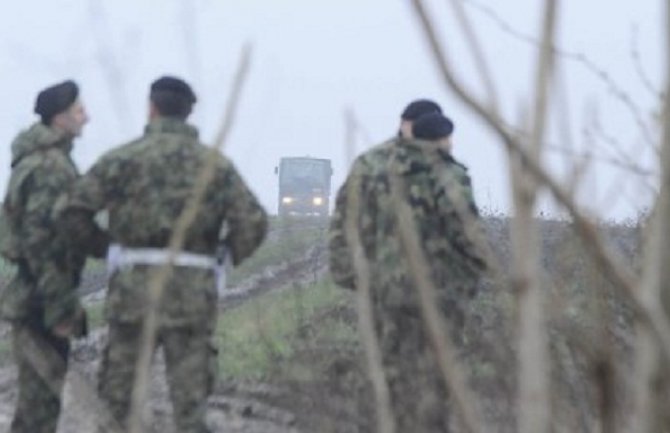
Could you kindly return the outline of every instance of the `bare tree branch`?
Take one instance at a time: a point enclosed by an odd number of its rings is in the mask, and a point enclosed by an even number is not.
[[[549,357],[547,339],[547,326],[544,313],[545,301],[544,291],[542,287],[542,273],[539,228],[534,217],[534,209],[538,188],[536,178],[524,174],[514,187],[515,207],[516,213],[512,232],[515,252],[515,261],[514,268],[519,296],[519,400],[518,404],[519,420],[519,432],[524,433],[538,433],[549,432],[550,424]],[[534,116],[530,142],[528,148],[530,157],[536,164],[540,165],[549,101],[550,86],[553,76],[553,54],[551,48],[553,44],[556,23],[557,7],[556,0],[546,0],[543,26],[542,47],[538,61],[533,112]],[[511,166],[514,173],[520,167],[525,174],[523,167]]]
[[[647,144],[654,145],[655,141],[651,132],[641,113],[641,109],[637,105],[632,97],[619,85],[614,80],[609,73],[597,65],[583,53],[570,51],[559,47],[554,46],[553,48],[555,55],[563,59],[569,60],[581,65],[595,77],[600,81],[607,86],[608,90],[613,97],[618,100],[627,108],[637,125]],[[540,48],[540,42],[535,38],[518,31],[511,25],[505,21],[491,8],[477,0],[461,0],[470,6],[478,10],[487,16],[500,27],[502,31],[523,42],[536,47]]]
[[[457,17],[457,21],[461,27],[475,60],[480,77],[484,85],[487,94],[489,98],[488,104],[493,112],[499,112],[498,96],[495,84],[492,79],[489,66],[483,53],[481,44],[465,11],[461,0],[448,0]]]
[[[110,29],[101,0],[94,0],[89,3],[89,13],[94,35],[97,43],[97,58],[107,83],[109,92],[119,124],[120,130],[127,130],[131,124],[130,109],[131,105],[128,101],[126,82],[120,62],[109,42]]]
[[[661,187],[651,223],[651,232],[645,253],[644,270],[640,294],[643,305],[660,310],[659,314],[667,317],[668,312],[663,310],[661,302],[668,294],[668,281],[670,281],[670,237],[667,232],[670,228],[670,4],[666,4],[665,9],[666,13],[664,25],[666,30],[665,55],[666,65],[666,86],[663,98],[663,126],[661,148]],[[662,414],[667,410],[663,401],[659,401],[655,391],[660,387],[654,381],[658,380],[659,358],[659,351],[654,341],[652,331],[645,322],[638,325],[635,407],[634,426],[635,432],[646,433],[665,431],[666,427],[658,424]],[[667,352],[662,364],[668,363]]]
[[[193,81],[198,86],[203,86],[201,60],[198,49],[198,28],[199,30],[197,15],[198,8],[196,1],[186,1],[181,3],[181,8],[178,13],[182,26],[182,33],[186,57]],[[204,118],[204,113],[207,107],[207,100],[199,101],[200,109],[200,119]]]
[[[631,56],[633,59],[636,71],[641,82],[649,94],[662,102],[663,100],[663,96],[659,91],[655,89],[644,69],[639,49],[638,39],[639,33],[639,28],[636,24],[632,29],[631,36]]]
[[[460,82],[456,79],[448,65],[442,46],[438,40],[431,21],[426,13],[422,0],[411,0],[433,53],[439,69],[449,89],[455,92],[459,98],[484,120],[486,125],[497,134],[508,151],[517,153],[528,171],[541,183],[546,186],[554,197],[571,214],[576,229],[585,242],[599,267],[612,283],[633,301],[633,309],[638,318],[650,325],[665,354],[670,356],[670,323],[658,308],[643,304],[637,296],[636,279],[631,269],[610,253],[604,245],[596,225],[580,211],[570,195],[536,162],[529,155],[513,136],[500,118],[486,109],[481,103],[465,91]]]

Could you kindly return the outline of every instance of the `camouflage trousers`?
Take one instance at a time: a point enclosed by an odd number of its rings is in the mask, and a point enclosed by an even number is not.
[[[181,433],[209,433],[205,420],[208,396],[211,394],[215,378],[217,353],[212,343],[211,324],[196,324],[188,326],[172,327],[159,329],[157,336],[157,345],[163,348],[165,357],[167,381],[169,386],[176,430]],[[130,412],[131,397],[135,376],[135,368],[140,351],[142,328],[142,323],[113,323],[109,323],[109,338],[103,354],[102,364],[99,376],[99,391],[102,399],[108,406],[113,417],[122,425],[126,425]]]
[[[10,433],[56,433],[61,407],[61,399],[67,367],[70,345],[68,340],[54,336],[46,330],[41,323],[15,323],[12,330],[14,356],[17,364],[18,372],[18,395],[14,417],[11,424]]]
[[[423,320],[417,311],[407,310],[400,308],[387,308],[382,311],[377,310],[377,327],[384,368],[389,386],[392,407],[397,431],[420,433],[437,432],[446,433],[451,431],[449,425],[450,421],[447,390],[441,378],[437,361],[429,343]]]

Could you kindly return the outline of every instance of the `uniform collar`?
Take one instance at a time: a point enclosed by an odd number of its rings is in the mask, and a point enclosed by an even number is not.
[[[420,169],[429,169],[431,165],[438,161],[457,165],[467,170],[467,168],[455,159],[449,151],[445,149],[436,142],[416,139],[407,139],[398,137],[395,141],[396,148],[395,151],[396,170],[400,173],[404,173],[413,172]]]
[[[195,138],[198,138],[198,132],[195,127],[186,123],[185,121],[169,117],[159,117],[150,121],[145,128],[145,134],[174,134],[183,135]]]

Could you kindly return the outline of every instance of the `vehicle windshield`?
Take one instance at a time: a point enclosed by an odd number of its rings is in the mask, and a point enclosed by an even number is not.
[[[301,159],[285,160],[281,164],[280,180],[281,186],[285,188],[298,189],[304,189],[325,188],[328,182],[330,175],[328,163],[324,161]]]

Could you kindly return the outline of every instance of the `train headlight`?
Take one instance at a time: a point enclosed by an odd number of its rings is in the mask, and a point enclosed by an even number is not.
[[[291,197],[287,196],[282,198],[282,203],[285,204],[289,204],[293,203],[294,199]]]
[[[313,205],[318,206],[319,206],[323,205],[324,201],[322,197],[314,197],[312,201]]]

